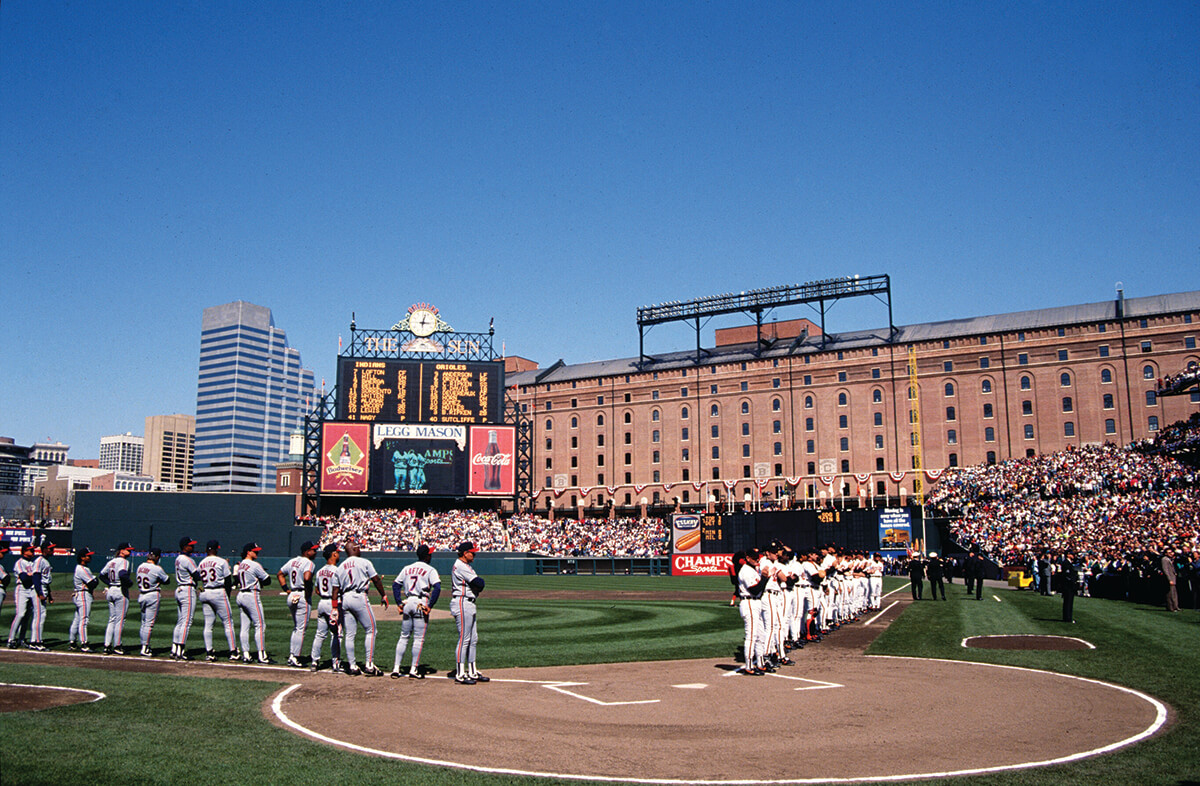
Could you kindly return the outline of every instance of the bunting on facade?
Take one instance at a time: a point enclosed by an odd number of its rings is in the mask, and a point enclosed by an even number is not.
[[[798,476],[789,476],[785,478],[786,483],[794,487],[798,486],[801,483],[802,477]]]
[[[854,476],[858,483],[863,484],[870,482],[871,473],[854,473]]]
[[[944,469],[926,469],[925,472],[926,476],[932,481],[937,481],[941,477],[944,472]]]
[[[676,484],[672,483],[664,483],[662,484],[664,491],[669,492],[670,492],[673,487]]]
[[[593,487],[580,487],[579,489],[583,498],[586,498],[589,494]]]
[[[605,487],[610,497],[615,496],[619,487],[617,486],[607,486]]]
[[[725,480],[721,482],[729,492],[733,491],[736,485],[736,480]]]
[[[836,478],[835,476],[831,475],[820,475],[819,478],[820,482],[827,487],[832,486]]]
[[[893,481],[898,483],[902,481],[907,473],[903,471],[897,472],[893,472],[889,471],[888,474]]]
[[[702,491],[704,483],[702,482],[693,481],[691,484],[694,490],[698,492]]]
[[[769,479],[755,479],[754,483],[761,493],[761,491],[766,488],[769,483]]]
[[[647,484],[634,484],[635,493],[639,495],[647,488]]]

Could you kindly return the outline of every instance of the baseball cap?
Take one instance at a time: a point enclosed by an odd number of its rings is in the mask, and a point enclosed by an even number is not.
[[[150,548],[148,554],[153,557],[157,558],[161,557],[162,549],[158,547]]]
[[[417,548],[416,552],[418,559],[423,560],[427,560],[431,554],[429,546],[426,544],[420,544]]]
[[[464,541],[457,546],[456,552],[461,555],[468,552],[477,553],[479,550],[475,543],[468,541]]]
[[[335,552],[340,551],[336,543],[330,543],[325,546],[322,553],[325,559],[327,559]]]
[[[219,549],[220,545],[219,541],[216,539],[210,539],[207,543],[206,548],[211,550],[212,549]]]
[[[81,558],[85,556],[93,555],[95,553],[87,547],[82,547],[82,546],[75,549],[75,555],[77,558]]]
[[[10,550],[10,545],[8,541],[0,541],[0,552],[6,552]]]
[[[128,549],[132,550],[132,545],[127,542],[122,542],[117,545],[116,549],[118,552],[123,550]]]
[[[187,536],[185,536],[180,539],[179,544],[179,548],[182,549],[189,545],[195,545],[198,543],[196,541]]]
[[[299,550],[302,553],[315,548],[315,544],[310,540],[305,540],[301,545]]]
[[[263,549],[253,542],[249,542],[244,545],[242,549],[242,554],[244,555],[250,552],[259,552]]]

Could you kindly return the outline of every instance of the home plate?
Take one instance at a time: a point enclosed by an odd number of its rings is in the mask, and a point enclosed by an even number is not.
[[[698,690],[708,688],[707,684],[701,683],[693,683],[689,684],[685,684],[673,685],[672,687],[680,689],[689,689]]]

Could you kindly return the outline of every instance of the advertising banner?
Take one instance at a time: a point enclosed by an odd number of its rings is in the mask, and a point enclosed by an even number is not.
[[[33,544],[35,534],[33,529],[25,528],[0,528],[0,539],[7,541],[12,549],[15,551],[19,550],[19,546],[29,543]]]
[[[886,508],[879,511],[879,527],[880,549],[884,551],[908,550],[912,545],[911,534],[911,512],[905,508]]]
[[[473,495],[502,496],[513,496],[515,492],[515,428],[498,426],[471,426],[470,431],[470,469],[468,494]]]
[[[320,484],[321,492],[325,494],[367,494],[367,474],[370,439],[370,426],[366,424],[327,422],[322,425],[322,464]]]
[[[372,494],[453,496],[462,495],[466,489],[467,473],[467,427],[432,424],[377,424],[373,426],[369,489]]]
[[[701,554],[701,543],[702,537],[700,525],[702,520],[699,515],[685,514],[675,514],[672,519],[672,554]]]
[[[686,575],[691,576],[728,576],[732,563],[732,554],[673,554],[671,558],[671,575],[676,576]]]

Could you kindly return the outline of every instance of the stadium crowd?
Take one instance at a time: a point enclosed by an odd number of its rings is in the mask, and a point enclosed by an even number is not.
[[[483,551],[524,552],[554,557],[581,556],[661,556],[667,554],[668,530],[662,519],[563,519],[552,521],[535,515],[517,515],[504,519],[493,511],[454,510],[442,512],[429,512],[420,517],[414,510],[384,509],[376,510],[344,509],[337,517],[305,518],[300,523],[324,526],[320,543],[343,542],[353,536],[367,551],[414,551],[422,542],[435,550],[449,550],[462,541],[475,541]]]
[[[1200,473],[1164,452],[1146,449],[1154,444],[1148,441],[1124,448],[1109,444],[1074,448],[1045,455],[947,471],[928,498],[936,513],[957,518],[950,530],[961,546],[975,546],[1002,565],[1028,567],[1041,591],[1053,590],[1065,559],[1079,565],[1086,593],[1149,602],[1162,598],[1164,556],[1176,562],[1180,583],[1180,596],[1186,605],[1195,605],[1200,587],[1200,561],[1197,556],[1200,515]],[[1195,419],[1170,426],[1172,442],[1196,437]]]

